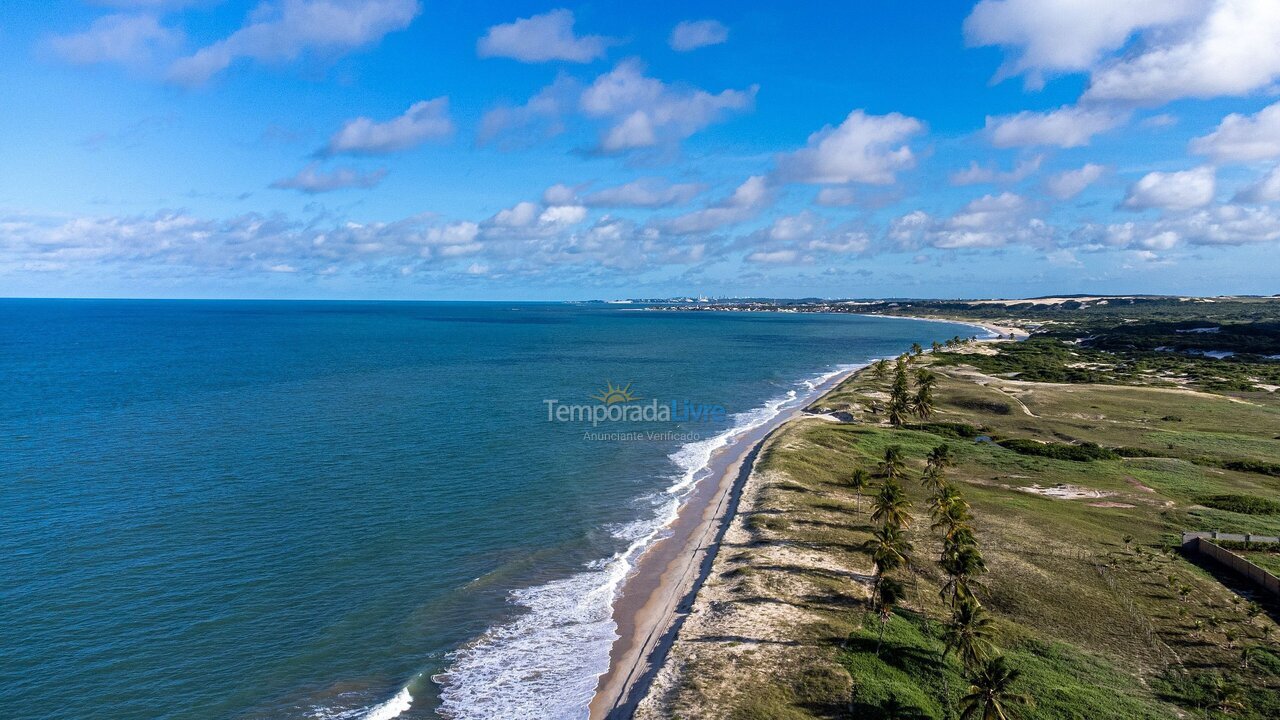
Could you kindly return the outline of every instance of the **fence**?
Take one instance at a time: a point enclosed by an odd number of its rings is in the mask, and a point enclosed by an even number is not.
[[[1280,596],[1280,578],[1240,556],[1214,543],[1213,540],[1266,544],[1280,542],[1280,538],[1264,536],[1196,532],[1183,534],[1183,547],[1185,551],[1205,556],[1245,577],[1268,593]]]

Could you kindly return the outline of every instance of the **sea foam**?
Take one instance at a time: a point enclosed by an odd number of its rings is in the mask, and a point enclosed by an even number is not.
[[[511,592],[509,601],[527,611],[507,623],[490,628],[480,638],[452,653],[447,671],[431,678],[441,685],[439,715],[454,720],[521,718],[532,720],[555,720],[584,718],[600,677],[608,670],[611,647],[618,636],[612,613],[613,600],[640,554],[662,536],[693,487],[709,474],[713,456],[748,432],[811,400],[820,388],[835,377],[863,365],[847,365],[803,381],[798,386],[752,410],[734,415],[730,427],[717,435],[683,445],[668,457],[677,468],[666,491],[639,499],[651,509],[645,518],[609,529],[613,536],[629,544],[614,556],[589,563],[586,570],[566,578]],[[389,720],[410,706],[389,715],[389,703],[371,710],[364,720]]]

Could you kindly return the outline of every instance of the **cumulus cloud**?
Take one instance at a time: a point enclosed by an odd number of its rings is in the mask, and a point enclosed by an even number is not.
[[[916,211],[892,220],[887,237],[901,249],[908,250],[926,246],[944,249],[969,249],[1002,247],[1011,244],[1042,244],[1052,239],[1053,231],[1042,219],[1034,217],[1033,208],[1022,196],[1007,192],[998,195],[986,195],[970,202],[950,217],[938,218],[923,211]]]
[[[1211,167],[1206,166],[1177,172],[1150,172],[1131,186],[1123,203],[1123,207],[1135,210],[1157,208],[1169,210],[1187,210],[1205,206],[1213,202],[1216,186],[1215,170]]]
[[[1277,165],[1256,182],[1243,189],[1233,198],[1233,202],[1246,203],[1267,203],[1280,202],[1280,165]]]
[[[838,127],[827,126],[809,136],[806,147],[777,157],[777,174],[780,179],[795,182],[829,184],[865,183],[870,184],[891,184],[896,181],[896,173],[914,167],[915,155],[906,142],[926,129],[920,120],[895,113],[879,116],[866,114],[863,110],[853,110]]]
[[[367,155],[385,154],[409,149],[429,140],[445,138],[453,134],[454,126],[448,114],[448,98],[442,97],[414,103],[401,115],[386,122],[379,122],[367,117],[360,117],[347,121],[340,130],[333,135],[319,154],[329,156],[340,154]]]
[[[574,109],[582,89],[574,79],[561,75],[550,85],[541,89],[521,105],[506,104],[493,107],[482,116],[477,136],[477,145],[495,145],[498,149],[509,151],[528,147],[538,142],[561,134],[565,130],[564,115]]]
[[[749,249],[745,258],[748,262],[764,264],[810,264],[825,256],[859,254],[866,253],[871,248],[871,236],[859,227],[848,224],[832,227],[826,219],[808,211],[776,218],[771,224],[744,237],[736,244]]]
[[[1177,213],[1149,222],[1133,222],[1085,226],[1075,233],[1076,239],[1091,249],[1119,248],[1124,249],[1139,249],[1145,252],[1164,252],[1183,245],[1208,246],[1238,246],[1280,242],[1280,215],[1271,207],[1249,207],[1233,204],[1223,204],[1192,211]]]
[[[706,46],[721,44],[727,41],[729,32],[728,28],[718,21],[711,19],[694,21],[683,21],[677,24],[672,31],[668,40],[670,47],[678,52],[686,52]]]
[[[729,197],[711,206],[659,223],[660,228],[672,234],[681,235],[710,232],[725,226],[742,222],[755,216],[773,202],[773,195],[764,176],[752,176],[737,187]]]
[[[1064,106],[1053,111],[1043,112],[1024,111],[1014,115],[998,116],[986,116],[985,130],[993,146],[1002,148],[1031,146],[1053,146],[1068,148],[1087,145],[1094,135],[1110,130],[1123,124],[1127,119],[1127,115],[1100,109],[1083,108],[1078,106]]]
[[[1155,37],[1137,52],[1105,64],[1094,72],[1084,97],[1089,100],[1160,103],[1180,98],[1205,98],[1246,94],[1271,85],[1280,74],[1280,4],[1270,0],[1214,0],[1206,15],[1193,22]]]
[[[1044,0],[981,0],[964,22],[964,35],[969,46],[1001,46],[1013,49],[1016,54],[1003,65],[996,79],[1001,79],[1025,73],[1029,87],[1040,88],[1045,73],[1082,71],[1092,67],[1107,54],[1124,46],[1136,31],[1163,26],[1193,17],[1203,4],[1202,0]]]
[[[1019,161],[1012,170],[1002,171],[990,164],[980,166],[976,161],[972,161],[967,169],[953,173],[950,178],[951,184],[959,186],[978,184],[1010,184],[1018,182],[1029,177],[1038,171],[1044,159],[1043,154]]]
[[[147,66],[160,54],[175,50],[182,40],[182,33],[162,25],[158,19],[149,15],[134,15],[114,14],[99,18],[84,32],[48,38],[47,44],[50,50],[64,61],[76,64],[93,64],[106,63],[137,67]]]
[[[1092,163],[1088,163],[1080,168],[1061,172],[1053,175],[1046,180],[1045,189],[1052,196],[1061,200],[1073,198],[1099,179],[1106,171],[1106,166]]]
[[[758,85],[744,90],[728,89],[714,95],[701,89],[673,86],[644,75],[643,67],[637,60],[626,60],[609,72],[600,76],[581,94],[580,107],[587,116],[609,120],[610,125],[601,138],[599,148],[605,152],[617,152],[654,146],[683,139],[722,119],[731,112],[748,110],[753,107]]]
[[[169,79],[183,84],[194,85],[202,84],[240,59],[250,59],[262,62],[279,63],[291,61],[310,51],[341,53],[376,43],[389,33],[406,28],[421,10],[417,0],[282,0],[260,5],[250,14],[248,21],[231,35],[174,62],[169,69]]]
[[[1196,154],[1209,156],[1217,163],[1248,162],[1280,157],[1280,101],[1267,107],[1251,116],[1234,113],[1226,116],[1214,131],[1204,136],[1193,139],[1190,144],[1190,151]]]
[[[828,207],[846,207],[854,204],[857,200],[857,193],[852,187],[823,187],[817,194],[815,198],[815,203],[821,206]]]
[[[583,204],[592,207],[618,207],[663,208],[687,203],[706,189],[701,184],[689,183],[670,184],[659,178],[643,178],[621,185],[603,189],[587,194],[582,200]]]
[[[477,42],[477,53],[481,58],[504,57],[528,63],[535,63],[556,60],[584,63],[604,57],[609,46],[618,43],[615,39],[597,35],[577,36],[574,31],[575,18],[571,10],[558,9],[546,13],[491,27]]]
[[[372,188],[379,184],[388,172],[383,168],[364,174],[352,168],[346,167],[338,168],[326,173],[320,170],[317,163],[312,163],[293,176],[275,181],[269,186],[278,189],[293,189],[310,194],[315,194],[350,188]]]

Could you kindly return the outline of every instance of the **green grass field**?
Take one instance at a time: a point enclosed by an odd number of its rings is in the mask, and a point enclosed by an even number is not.
[[[850,412],[854,423],[808,422],[788,427],[762,458],[761,469],[784,479],[765,489],[750,523],[759,546],[797,547],[822,553],[822,567],[754,565],[750,546],[732,558],[744,602],[785,601],[802,606],[814,621],[793,630],[805,661],[735,695],[733,718],[871,717],[958,718],[956,702],[967,685],[956,659],[941,660],[940,622],[948,616],[937,592],[945,578],[935,563],[941,543],[929,527],[923,487],[907,482],[915,519],[907,535],[915,545],[906,608],[887,623],[883,648],[876,652],[880,620],[868,612],[862,581],[823,567],[871,567],[864,545],[872,532],[866,498],[859,498],[845,483],[855,466],[873,471],[889,444],[903,447],[913,477],[920,475],[928,450],[945,441],[957,461],[947,474],[972,505],[975,529],[989,568],[980,600],[997,620],[997,644],[1022,674],[1018,689],[1036,698],[1036,706],[1019,710],[1024,718],[1173,718],[1211,714],[1215,687],[1239,687],[1243,704],[1232,717],[1280,718],[1280,652],[1276,648],[1275,608],[1259,614],[1218,575],[1189,561],[1174,549],[1184,529],[1280,534],[1280,515],[1235,512],[1203,505],[1204,498],[1224,494],[1279,498],[1280,477],[1223,468],[1234,459],[1280,464],[1280,405],[1270,393],[1218,395],[1175,388],[1039,384],[982,374],[969,367],[933,365],[940,378],[936,422],[960,425],[897,430],[878,423],[887,383],[863,371],[822,402],[823,409]],[[1069,444],[1090,443],[1123,451],[1104,460],[1074,461],[1029,454],[957,434]],[[1071,497],[1038,495],[1055,487]],[[1248,668],[1241,655],[1250,646]]]

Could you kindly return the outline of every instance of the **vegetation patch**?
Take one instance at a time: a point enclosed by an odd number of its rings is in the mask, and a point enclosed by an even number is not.
[[[1202,498],[1199,503],[1212,508],[1251,515],[1267,515],[1280,514],[1280,502],[1255,496],[1239,494],[1220,494]]]
[[[1077,444],[1059,443],[1045,443],[1023,438],[1010,438],[998,441],[999,445],[1020,454],[1062,460],[1081,462],[1116,459],[1120,457],[1115,451],[1089,442]]]

